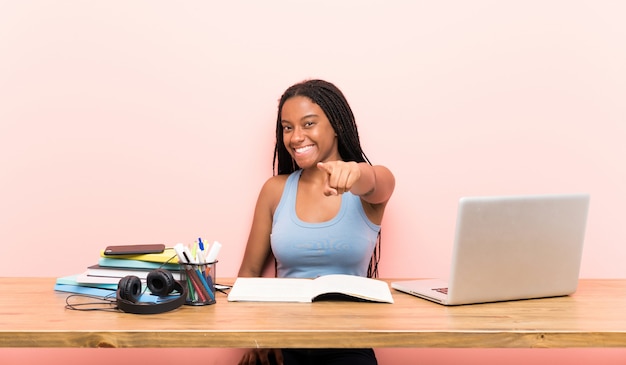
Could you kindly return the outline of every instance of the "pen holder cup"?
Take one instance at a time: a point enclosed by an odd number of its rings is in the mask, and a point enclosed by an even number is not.
[[[217,261],[209,263],[201,264],[181,264],[180,269],[181,283],[187,286],[188,295],[185,304],[188,305],[208,305],[216,303],[215,296],[215,289],[216,267]]]

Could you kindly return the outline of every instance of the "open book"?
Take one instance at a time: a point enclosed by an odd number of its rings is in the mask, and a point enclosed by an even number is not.
[[[310,302],[327,299],[343,299],[390,303],[394,303],[388,284],[384,281],[358,276],[338,274],[320,276],[314,279],[294,278],[241,277],[237,278],[228,296],[229,301],[291,302]]]

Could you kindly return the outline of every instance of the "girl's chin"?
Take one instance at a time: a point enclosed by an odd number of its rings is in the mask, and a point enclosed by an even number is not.
[[[297,166],[302,169],[304,169],[316,166],[317,164],[317,162],[316,161],[307,159],[308,160],[298,160],[296,159],[295,161]]]

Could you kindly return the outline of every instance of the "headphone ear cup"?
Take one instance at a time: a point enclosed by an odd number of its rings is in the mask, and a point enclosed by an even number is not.
[[[132,303],[136,303],[139,299],[141,292],[142,287],[141,280],[136,276],[125,276],[119,281],[118,285],[118,289],[119,297],[123,299]]]
[[[165,296],[174,291],[175,285],[175,280],[171,272],[163,269],[157,269],[150,272],[147,277],[147,285],[150,290],[154,295],[161,296]]]

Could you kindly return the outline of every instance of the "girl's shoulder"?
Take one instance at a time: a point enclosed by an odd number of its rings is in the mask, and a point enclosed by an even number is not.
[[[280,175],[276,175],[271,177],[266,180],[265,185],[270,187],[273,188],[278,187],[276,186],[283,188],[286,183],[287,180],[290,175],[288,174],[284,174]]]
[[[275,201],[279,200],[282,195],[287,180],[290,175],[284,174],[286,175],[277,175],[273,176],[266,180],[262,188],[261,192],[261,196],[265,198],[270,200]]]

